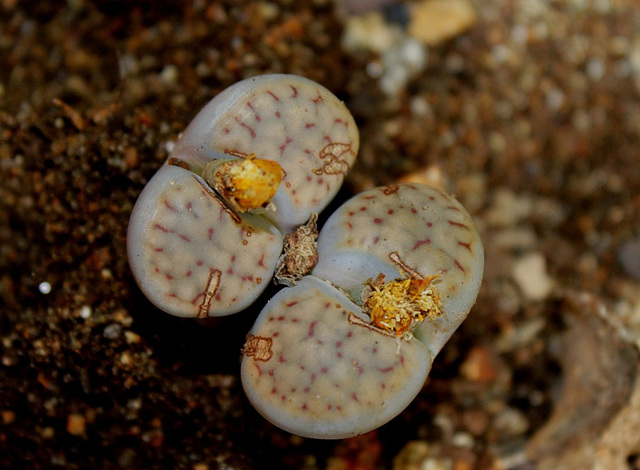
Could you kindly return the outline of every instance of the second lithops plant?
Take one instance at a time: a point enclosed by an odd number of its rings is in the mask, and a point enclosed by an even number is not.
[[[327,221],[319,236],[318,265],[298,285],[281,290],[259,315],[246,344],[242,366],[242,380],[249,399],[268,420],[293,433],[314,438],[341,438],[363,433],[382,425],[402,411],[422,388],[435,356],[467,315],[476,298],[482,278],[484,257],[479,235],[469,215],[454,198],[438,190],[421,185],[403,184],[380,188],[359,194],[339,208]]]
[[[393,185],[359,194],[337,209],[317,235],[316,216],[336,193],[358,150],[358,133],[351,115],[337,98],[321,86],[303,78],[289,75],[267,75],[238,83],[217,96],[194,118],[165,164],[147,184],[132,212],[127,241],[130,261],[135,278],[148,298],[163,310],[178,316],[218,316],[237,312],[252,304],[273,276],[287,286],[277,293],[260,313],[244,344],[241,372],[244,389],[255,408],[275,425],[298,435],[317,438],[339,438],[361,434],[382,425],[402,411],[422,388],[435,356],[469,312],[479,289],[483,268],[483,248],[470,216],[455,199],[437,189],[411,184]]]

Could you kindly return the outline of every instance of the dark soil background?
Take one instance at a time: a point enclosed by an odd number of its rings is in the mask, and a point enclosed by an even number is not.
[[[354,469],[396,468],[444,470],[566,468],[640,468],[640,403],[637,378],[640,308],[640,5],[635,0],[476,0],[478,17],[471,29],[428,50],[428,66],[396,96],[385,96],[370,70],[380,59],[370,52],[345,53],[340,40],[346,20],[329,0],[262,2],[225,1],[153,2],[96,1],[32,2],[0,0],[0,468],[252,469],[257,468]],[[154,308],[137,289],[126,260],[125,237],[130,210],[145,183],[167,158],[168,148],[202,106],[224,88],[244,78],[266,72],[298,73],[321,83],[346,102],[361,129],[361,153],[336,204],[353,193],[409,176],[443,185],[469,209],[483,234],[486,253],[486,277],[476,307],[437,359],[423,391],[404,413],[378,430],[356,439],[317,442],[292,436],[263,421],[246,400],[239,381],[240,347],[258,309],[206,323],[170,317]]]

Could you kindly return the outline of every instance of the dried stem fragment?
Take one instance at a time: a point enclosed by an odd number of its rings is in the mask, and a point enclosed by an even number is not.
[[[316,265],[318,260],[317,239],[318,235],[317,224],[318,215],[314,212],[307,223],[298,227],[292,234],[285,235],[283,255],[279,259],[276,265],[276,270],[274,281],[278,284],[282,284],[288,286],[293,286]]]
[[[271,358],[273,354],[271,349],[273,344],[273,339],[254,335],[249,335],[242,351],[244,355],[249,357],[253,356],[254,360],[267,362]]]

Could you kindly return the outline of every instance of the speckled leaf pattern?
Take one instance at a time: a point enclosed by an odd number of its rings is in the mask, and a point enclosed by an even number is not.
[[[336,194],[355,159],[359,144],[358,130],[349,111],[329,90],[312,81],[299,76],[274,74],[247,79],[224,90],[200,111],[182,135],[171,156],[188,164],[193,171],[200,172],[208,160],[230,156],[242,156],[253,153],[259,158],[277,161],[284,168],[285,175],[278,192],[272,200],[278,211],[265,213],[281,230],[290,231],[308,220],[312,212],[319,213]]]
[[[221,316],[237,312],[251,304],[268,285],[283,244],[283,237],[276,228],[261,217],[235,214],[220,201],[202,179],[189,171],[175,166],[164,166],[151,179],[138,199],[131,218],[127,240],[130,262],[135,277],[145,295],[157,306],[167,312],[178,316],[191,317]]]
[[[308,275],[294,287],[286,288],[275,295],[260,314],[250,334],[248,344],[256,347],[245,347],[242,363],[242,382],[248,397],[257,410],[275,425],[298,435],[317,438],[342,438],[364,433],[385,423],[401,412],[415,397],[423,385],[431,366],[431,356],[422,343],[414,340],[407,341],[385,335],[368,327],[365,321],[359,320],[360,308],[327,282]]]
[[[416,274],[422,277],[434,274],[440,275],[440,280],[435,284],[441,295],[444,314],[433,321],[426,321],[413,333],[425,343],[434,356],[464,319],[475,302],[483,274],[484,256],[480,237],[470,215],[453,197],[437,189],[423,185],[401,184],[371,190],[355,196],[338,209],[325,224],[318,239],[319,261],[313,271],[314,275],[330,281],[357,297],[367,279],[375,279],[380,272],[389,280]]]

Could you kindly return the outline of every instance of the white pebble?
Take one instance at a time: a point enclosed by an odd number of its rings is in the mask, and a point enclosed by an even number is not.
[[[540,301],[545,299],[549,296],[553,289],[554,283],[552,279],[548,274],[546,268],[546,260],[542,254],[534,252],[526,255],[516,261],[513,269],[512,276],[524,296],[528,299],[534,301]]]
[[[79,314],[81,318],[86,319],[90,318],[92,314],[92,310],[90,306],[86,305],[85,305],[81,307]]]
[[[45,295],[50,293],[51,291],[51,286],[49,282],[43,282],[39,284],[38,288],[40,292],[40,293],[45,294]]]

